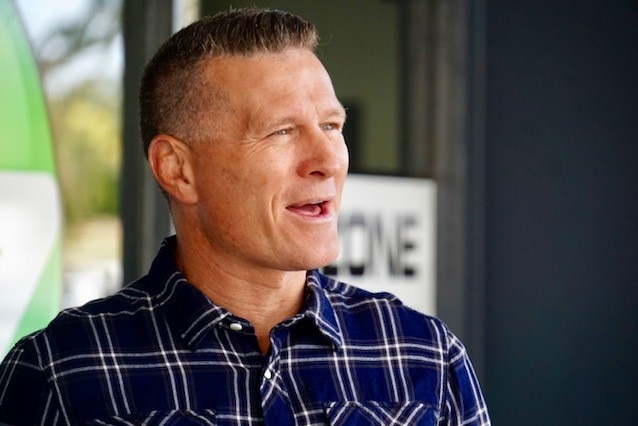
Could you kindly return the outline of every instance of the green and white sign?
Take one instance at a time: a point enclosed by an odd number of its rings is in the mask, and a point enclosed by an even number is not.
[[[18,338],[46,325],[60,309],[61,278],[61,256],[60,249],[61,227],[61,206],[58,183],[56,178],[51,134],[40,80],[32,53],[18,15],[11,0],[0,0],[0,109],[0,127],[2,134],[0,141],[0,356],[6,353]]]

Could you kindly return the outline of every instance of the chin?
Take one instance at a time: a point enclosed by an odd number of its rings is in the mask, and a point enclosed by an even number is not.
[[[321,268],[332,263],[337,257],[339,253],[339,249],[336,250],[323,252],[324,253],[316,253],[316,252],[304,259],[300,259],[303,266],[299,269],[310,270]]]
[[[288,245],[286,250],[286,254],[283,253],[277,258],[289,260],[284,268],[291,271],[310,270],[321,268],[332,263],[338,256],[340,252],[340,247],[339,240],[336,235],[333,237],[328,237],[324,234],[317,238],[297,238],[296,244]]]

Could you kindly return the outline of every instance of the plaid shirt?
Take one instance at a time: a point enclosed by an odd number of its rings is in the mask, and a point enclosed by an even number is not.
[[[0,424],[56,425],[60,424],[137,425],[435,425],[489,425],[487,410],[473,370],[462,343],[438,320],[407,308],[389,294],[372,294],[326,277],[313,270],[307,275],[305,308],[299,314],[277,326],[271,333],[271,348],[267,356],[261,355],[251,324],[211,302],[178,272],[172,259],[175,243],[172,237],[166,240],[147,275],[110,297],[62,312],[48,327],[19,341],[0,366]]]

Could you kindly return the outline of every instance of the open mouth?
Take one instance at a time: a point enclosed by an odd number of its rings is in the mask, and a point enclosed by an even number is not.
[[[287,207],[288,210],[294,213],[302,216],[313,217],[321,217],[325,216],[329,214],[327,206],[329,202],[325,201],[319,201],[321,202],[303,203],[292,205]]]

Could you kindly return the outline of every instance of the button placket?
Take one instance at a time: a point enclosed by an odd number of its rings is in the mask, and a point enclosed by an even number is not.
[[[272,380],[275,377],[277,369],[278,362],[276,361],[278,356],[276,353],[272,353],[268,363],[264,366],[264,369],[262,373],[264,379],[268,381]]]
[[[275,380],[279,363],[279,351],[276,345],[278,342],[271,340],[271,349],[268,361],[265,365],[262,374],[264,380],[270,382]]]

